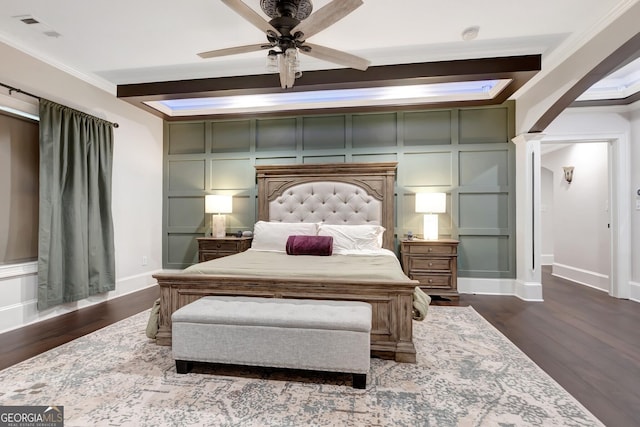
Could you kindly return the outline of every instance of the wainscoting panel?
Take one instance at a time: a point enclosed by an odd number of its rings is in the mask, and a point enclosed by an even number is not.
[[[216,122],[212,123],[212,146],[211,151],[215,153],[236,152],[240,151],[245,152],[249,151],[251,144],[251,121],[247,120],[238,120],[234,121],[230,121]]]
[[[346,148],[346,116],[320,116],[318,117],[304,117],[302,121],[303,135],[302,146],[303,150],[343,149]]]
[[[209,181],[212,185],[208,188],[213,191],[211,194],[229,194],[223,190],[234,189],[244,189],[249,188],[255,184],[255,172],[253,160],[249,158],[224,158],[220,159],[211,159],[210,176]]]
[[[487,150],[485,151],[475,151],[461,152],[459,161],[460,181],[460,186],[506,186],[509,182],[508,176],[509,154],[508,149],[496,151]]]
[[[395,147],[397,144],[397,118],[395,113],[385,113],[383,114],[370,114],[354,115],[352,119],[352,126],[353,140],[352,144],[353,148],[368,148]]]
[[[165,268],[184,268],[183,265],[191,265],[197,262],[198,256],[198,246],[196,238],[204,236],[204,234],[187,233],[183,234],[179,234],[173,233],[168,236],[167,247],[167,258]]]
[[[514,135],[514,103],[508,102],[498,106],[465,108],[320,115],[316,114],[275,117],[250,117],[226,120],[205,120],[198,122],[165,122],[165,160],[163,266],[167,268],[183,268],[195,262],[197,257],[196,237],[205,235],[209,222],[203,208],[205,194],[229,194],[233,196],[233,213],[227,215],[227,232],[252,229],[256,219],[257,191],[254,166],[270,164],[302,164],[397,161],[396,194],[396,238],[401,238],[410,230],[415,235],[422,235],[423,215],[415,212],[415,193],[427,191],[447,193],[447,212],[439,215],[440,236],[460,240],[459,277],[515,278],[515,225],[514,148],[510,140]]]
[[[172,191],[189,190],[205,190],[205,162],[201,159],[196,160],[170,160],[168,163],[168,190]]]
[[[190,154],[205,153],[205,123],[199,122],[194,123],[177,123],[170,127],[168,140],[169,144],[168,149],[169,154]]]
[[[452,161],[451,152],[431,152],[429,153],[409,153],[404,155],[404,160],[402,166],[399,170],[398,174],[405,185],[410,186],[437,187],[450,186],[453,184],[452,169]]]
[[[458,225],[460,228],[487,229],[507,229],[509,225],[509,218],[506,214],[508,211],[508,193],[461,193],[459,197],[459,221]]]
[[[452,143],[451,115],[452,111],[446,110],[444,111],[434,111],[412,112],[404,114],[404,146],[410,146],[439,145],[448,145]]]
[[[296,147],[296,118],[286,118],[284,119],[261,119],[257,120],[256,135],[256,151],[262,152],[265,151],[295,151]]]
[[[511,269],[512,271],[510,251],[509,236],[480,236],[467,235],[458,237],[460,241],[458,259],[459,269],[465,272],[468,277],[489,278],[503,277],[508,278],[512,277]]]
[[[167,225],[175,229],[178,228],[186,228],[186,231],[195,232],[203,226],[204,199],[201,197],[172,197],[167,200],[168,206],[168,211]]]
[[[460,111],[459,120],[460,144],[483,143],[506,143],[510,141],[509,134],[509,119],[507,109],[491,108],[486,108],[482,109],[469,109]]]

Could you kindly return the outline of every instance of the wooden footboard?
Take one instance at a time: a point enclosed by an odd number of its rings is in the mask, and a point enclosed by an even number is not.
[[[397,282],[393,281],[373,282],[324,280],[238,277],[203,275],[171,274],[159,274],[153,276],[160,284],[161,300],[159,318],[159,328],[156,341],[160,345],[171,345],[171,314],[179,308],[204,296],[213,295],[242,296],[255,296],[281,298],[319,299],[364,301],[372,304],[371,355],[378,357],[402,362],[415,363],[416,359],[415,348],[412,339],[412,311],[413,291],[418,282],[414,281]]]

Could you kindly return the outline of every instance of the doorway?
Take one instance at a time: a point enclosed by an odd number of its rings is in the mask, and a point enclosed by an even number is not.
[[[559,143],[555,142],[542,142],[541,147],[541,169],[540,174],[541,192],[540,216],[542,223],[541,264],[551,265],[552,275],[559,277],[606,292],[614,296],[615,290],[612,285],[615,275],[611,267],[616,263],[613,257],[611,228],[613,219],[611,212],[612,189],[611,164],[611,142],[591,140]]]

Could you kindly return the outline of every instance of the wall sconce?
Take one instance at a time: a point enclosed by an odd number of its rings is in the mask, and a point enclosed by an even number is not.
[[[415,209],[417,213],[425,213],[423,223],[423,238],[426,240],[437,240],[439,235],[438,224],[438,213],[446,213],[446,193],[416,193],[416,207]]]
[[[211,213],[211,223],[212,237],[218,238],[222,238],[226,236],[226,216],[222,214],[232,213],[232,196],[224,195],[205,195],[205,213]]]
[[[563,168],[564,174],[564,178],[566,182],[571,183],[573,178],[573,174],[574,168],[573,166],[564,166]]]

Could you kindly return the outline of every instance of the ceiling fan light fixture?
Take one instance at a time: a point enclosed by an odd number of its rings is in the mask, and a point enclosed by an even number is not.
[[[299,66],[298,54],[297,49],[293,48],[287,48],[284,54],[286,60],[289,65],[295,66]]]
[[[279,66],[278,53],[274,50],[270,50],[268,53],[266,63],[266,68],[267,72],[272,73],[277,73],[279,70]]]

